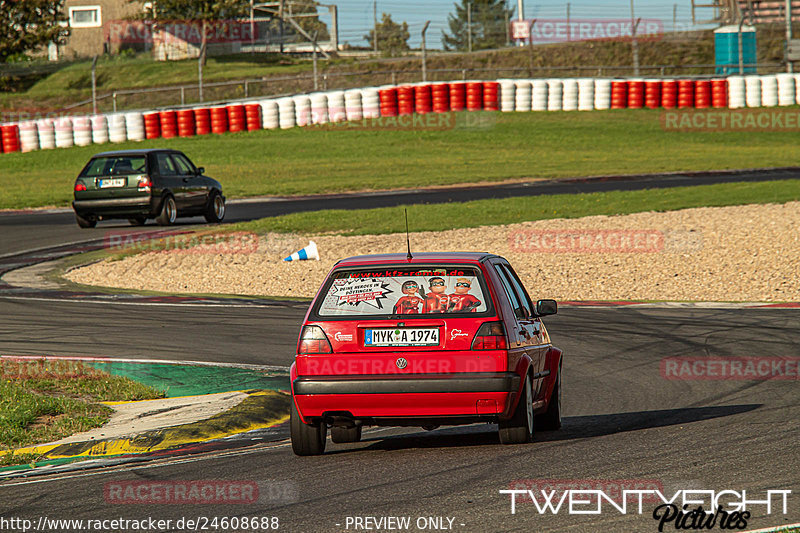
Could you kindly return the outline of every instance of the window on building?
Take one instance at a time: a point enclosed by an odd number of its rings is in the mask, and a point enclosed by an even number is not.
[[[101,10],[100,6],[77,6],[69,8],[69,26],[75,28],[102,27]]]

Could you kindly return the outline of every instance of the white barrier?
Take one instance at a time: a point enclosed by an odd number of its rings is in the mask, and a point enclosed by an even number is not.
[[[745,77],[741,76],[732,76],[728,78],[728,104],[729,108],[734,109],[743,108],[747,106]]]
[[[348,121],[357,121],[363,119],[362,94],[362,91],[357,89],[344,91],[345,114]]]
[[[108,122],[105,115],[95,115],[90,118],[92,133],[92,142],[96,144],[101,144],[109,142]]]
[[[532,81],[532,98],[531,111],[546,111],[548,108],[548,84],[546,80],[540,79],[536,79]]]
[[[519,80],[515,82],[515,111],[524,112],[522,111],[528,112],[532,110],[532,84],[530,80]]]
[[[18,123],[21,152],[25,153],[39,149],[39,140],[37,124],[33,121],[29,121],[25,122]]]
[[[41,119],[36,122],[38,134],[38,141],[40,149],[52,149],[56,148],[55,139],[54,123],[53,119]]]
[[[312,124],[325,124],[330,122],[328,114],[328,104],[327,95],[324,93],[312,93],[310,97],[311,112]]]
[[[761,96],[761,79],[758,75],[745,76],[746,92],[746,103],[747,107],[760,107],[762,99]]]
[[[345,96],[344,91],[338,90],[327,93],[327,111],[330,122],[342,122],[347,120]]]
[[[559,79],[549,79],[547,82],[547,89],[548,93],[547,102],[547,111],[561,111],[563,104],[563,82]]]
[[[137,141],[141,141],[145,139],[145,132],[143,114],[142,112],[129,112],[125,114],[125,123],[127,138],[128,140]]]
[[[279,124],[281,129],[286,129],[294,127],[297,124],[295,110],[295,100],[290,97],[285,97],[277,100],[279,111]]]
[[[579,89],[578,80],[574,78],[563,79],[562,100],[562,109],[565,111],[573,111],[578,110],[579,104]]]
[[[795,75],[790,73],[776,74],[778,90],[778,100],[777,104],[780,106],[785,106],[794,105],[796,101],[796,88]]]
[[[74,146],[73,132],[72,127],[72,120],[68,117],[62,117],[57,119],[54,125],[55,129],[55,144],[57,148],[66,148]]]
[[[512,112],[515,110],[516,90],[516,85],[514,80],[503,79],[505,80],[499,80],[499,108],[501,112]]]
[[[74,144],[78,146],[87,146],[92,144],[92,127],[89,117],[83,116],[79,116],[77,117],[73,117],[72,122],[73,130]]]
[[[773,107],[778,105],[779,98],[778,97],[778,83],[776,75],[765,75],[761,77],[761,93],[762,101],[761,105],[764,107]]]
[[[599,110],[607,110],[611,108],[611,103],[612,81],[609,79],[596,79],[594,85],[594,109]]]
[[[279,103],[275,100],[264,100],[260,102],[262,117],[262,123],[263,129],[274,129],[279,128],[280,122]]]
[[[110,142],[117,143],[124,142],[127,140],[127,136],[125,118],[123,114],[113,114],[107,115],[109,138]]]
[[[591,78],[582,78],[577,80],[578,82],[578,94],[579,92],[578,109],[581,111],[590,111],[594,109],[595,99],[595,80]]]
[[[308,95],[299,95],[294,97],[293,96],[296,121],[296,126],[306,126],[312,123],[312,110],[311,101]]]

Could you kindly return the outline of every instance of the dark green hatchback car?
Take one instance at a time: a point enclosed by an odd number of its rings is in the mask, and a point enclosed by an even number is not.
[[[142,225],[150,218],[154,218],[159,225],[170,225],[179,217],[202,216],[210,223],[217,223],[223,220],[225,212],[225,199],[219,182],[203,174],[203,167],[197,167],[180,151],[168,149],[144,149],[97,153],[85,166],[75,181],[73,206],[79,227],[94,228],[98,220],[113,219],[128,219],[132,225]]]

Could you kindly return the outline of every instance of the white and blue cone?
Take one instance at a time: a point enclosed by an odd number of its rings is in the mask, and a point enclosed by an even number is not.
[[[309,241],[309,244],[305,247],[297,252],[293,253],[285,258],[284,257],[284,261],[308,260],[313,259],[318,261],[320,260],[316,243],[313,241]]]

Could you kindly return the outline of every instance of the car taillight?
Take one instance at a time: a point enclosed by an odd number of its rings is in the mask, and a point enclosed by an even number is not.
[[[76,182],[75,186],[74,187],[74,191],[85,191],[87,190],[87,186],[80,182]]]
[[[507,344],[505,332],[502,322],[485,322],[478,330],[472,343],[472,350],[500,350],[507,349]]]
[[[140,189],[149,190],[152,186],[152,181],[146,176],[140,176],[138,179],[138,188]]]
[[[332,347],[321,327],[313,326],[304,326],[300,338],[298,346],[298,354],[328,354],[332,353]]]

